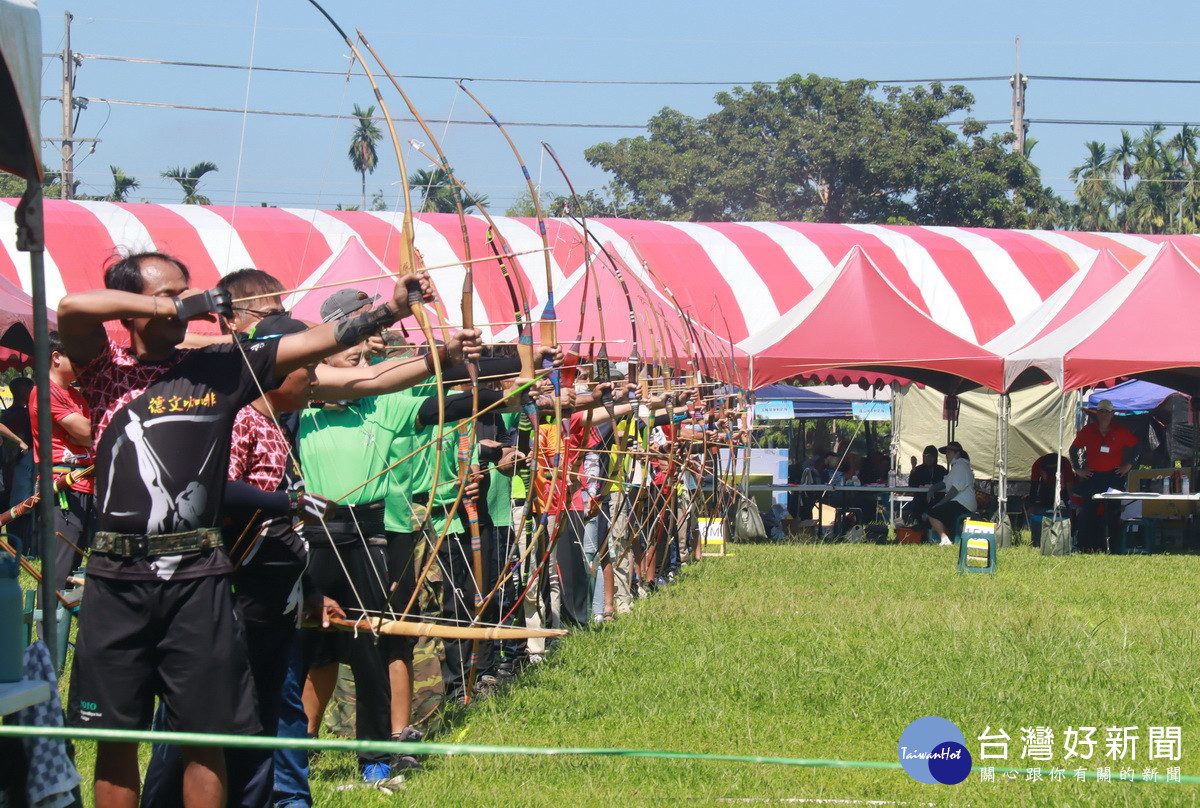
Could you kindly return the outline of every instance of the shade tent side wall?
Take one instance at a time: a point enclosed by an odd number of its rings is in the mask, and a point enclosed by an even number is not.
[[[1037,457],[1057,450],[1060,402],[1066,396],[1065,409],[1068,418],[1073,418],[1079,398],[1077,391],[1063,394],[1051,385],[1039,386],[1011,394],[1011,414],[1008,437],[1008,475],[1010,479],[1025,480]],[[997,438],[997,422],[1000,411],[1000,395],[992,391],[972,391],[959,395],[960,413],[954,436],[969,453],[972,469],[977,479],[997,479],[1001,450]],[[928,388],[906,385],[896,395],[898,400],[895,408],[904,414],[896,429],[899,438],[898,450],[903,471],[907,471],[910,457],[920,458],[925,445],[943,446],[946,442],[946,422],[942,417],[943,395]],[[1066,428],[1067,444],[1074,438],[1073,429]]]

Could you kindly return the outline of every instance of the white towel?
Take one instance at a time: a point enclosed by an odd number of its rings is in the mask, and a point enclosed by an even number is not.
[[[66,745],[64,739],[31,737],[23,739],[29,766],[27,778],[27,799],[32,808],[63,808],[73,803],[72,791],[80,782],[80,776],[66,752]],[[39,640],[27,648],[23,658],[25,680],[46,681],[50,686],[50,700],[19,711],[16,715],[17,723],[24,726],[64,727],[64,715],[58,692],[56,672],[47,646]]]

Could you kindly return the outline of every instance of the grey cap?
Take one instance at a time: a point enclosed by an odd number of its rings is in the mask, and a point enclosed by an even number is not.
[[[330,322],[344,317],[374,303],[380,296],[369,297],[366,293],[355,289],[342,289],[332,294],[321,304],[320,313],[323,322]]]

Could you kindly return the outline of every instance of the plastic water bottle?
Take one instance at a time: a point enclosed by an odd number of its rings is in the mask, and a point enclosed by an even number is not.
[[[23,620],[23,594],[19,581],[19,567],[15,558],[4,556],[0,561],[0,683],[11,683],[21,681],[23,677],[23,654],[25,646],[25,638]]]
[[[1182,475],[1181,486],[1181,493],[1185,495],[1190,495],[1190,471]]]
[[[1164,475],[1162,479],[1162,494],[1170,494],[1170,475]]]

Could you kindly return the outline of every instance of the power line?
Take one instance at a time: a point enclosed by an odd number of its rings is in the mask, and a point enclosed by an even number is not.
[[[1034,124],[1061,125],[1086,125],[1109,126],[1148,126],[1161,125],[1166,127],[1189,126],[1198,126],[1196,122],[1180,121],[1146,120],[1142,121],[1061,119],[1026,118],[1027,123]]]
[[[411,74],[396,77],[407,80],[460,81],[577,85],[658,86],[731,86],[763,83],[770,84],[779,80],[721,81],[624,80],[491,77],[472,77]],[[86,59],[127,63],[208,68],[245,71],[274,72],[287,74],[345,76],[348,71],[336,71],[278,67],[270,67],[170,60],[97,54],[78,54],[81,58]],[[1012,77],[1006,75],[910,79],[865,79],[870,82],[882,84],[912,84],[958,82],[1006,81]],[[46,58],[59,58],[59,54],[42,54]]]
[[[398,78],[439,82],[492,82],[516,84],[602,84],[648,86],[732,86],[742,84],[773,84],[780,79],[754,79],[743,82],[676,82],[659,79],[636,80],[614,79],[552,78],[517,78],[509,76],[428,76],[413,73]],[[211,67],[220,70],[258,71],[265,73],[295,73],[304,76],[346,76],[346,71],[324,70],[307,70],[301,67],[253,67],[246,65],[224,65],[219,62],[197,61],[181,61],[170,59],[146,59],[141,56],[120,56],[96,53],[81,53],[80,58],[101,61],[117,61],[140,65],[164,65],[176,67]],[[1091,82],[1125,84],[1200,84],[1199,78],[1126,78],[1111,76],[1042,76],[1027,72],[1024,77],[1042,82]],[[926,78],[875,78],[863,79],[876,84],[931,84],[935,82],[1007,82],[1014,77],[1010,76],[957,76]],[[43,58],[59,59],[59,53],[43,53]]]
[[[1176,84],[1189,85],[1200,84],[1200,79],[1172,79],[1138,78],[1096,77],[1061,76],[1037,75],[1027,74],[1027,78],[1045,81],[1086,82],[1127,83],[1160,84]]]
[[[294,112],[175,104],[96,97],[89,97],[90,102],[163,109],[172,109],[257,115],[342,120],[358,120],[355,116],[342,114]],[[503,121],[504,125],[515,127],[535,127],[644,130],[648,127],[644,124],[610,124]],[[427,122],[444,124],[481,126],[490,127],[494,125],[490,121],[426,118]],[[416,122],[414,118],[394,117],[394,121],[407,123]],[[60,100],[55,97],[48,97],[44,100]]]

